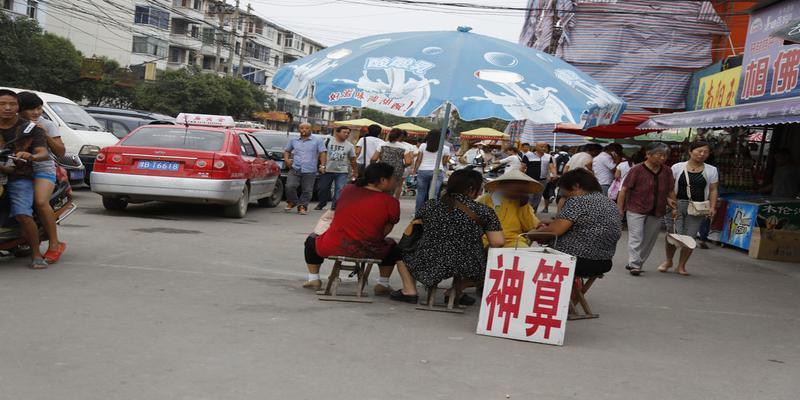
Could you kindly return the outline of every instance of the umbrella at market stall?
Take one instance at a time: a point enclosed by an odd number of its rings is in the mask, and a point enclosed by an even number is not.
[[[407,132],[409,136],[425,136],[430,130],[412,123],[403,123],[394,126],[391,128],[395,128],[403,130]]]
[[[509,140],[510,136],[500,131],[487,127],[483,127],[459,133],[462,139],[475,140]]]
[[[389,127],[378,123],[369,119],[365,118],[352,120],[342,121],[334,121],[334,125],[338,126],[359,127],[357,128],[363,127],[367,127],[374,124],[380,126],[382,130],[389,130]]]
[[[406,117],[429,116],[442,108],[442,132],[447,132],[452,107],[456,108],[461,119],[469,121],[494,117],[508,121],[525,119],[540,123],[576,123],[583,129],[614,123],[625,108],[625,102],[604,88],[591,77],[563,61],[548,54],[510,42],[469,32],[472,28],[460,27],[455,31],[409,32],[374,35],[333,46],[281,67],[273,78],[273,85],[298,98],[306,98],[313,83],[313,97],[320,103],[333,106],[364,107]],[[442,134],[429,197],[433,197],[440,168],[444,138]]]

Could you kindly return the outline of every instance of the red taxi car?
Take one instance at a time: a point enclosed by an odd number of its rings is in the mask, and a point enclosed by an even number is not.
[[[91,177],[91,190],[103,196],[103,206],[109,210],[124,210],[129,203],[156,201],[187,203],[224,204],[224,215],[241,219],[246,213],[249,203],[255,201],[262,206],[277,207],[284,192],[278,164],[270,159],[261,144],[249,133],[235,129],[233,117],[192,114],[180,114],[177,118],[179,125],[147,125],[134,130],[115,145],[103,148],[98,155]]]

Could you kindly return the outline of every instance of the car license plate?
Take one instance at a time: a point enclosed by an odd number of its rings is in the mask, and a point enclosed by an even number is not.
[[[70,180],[80,180],[84,179],[84,171],[79,170],[77,171],[71,171],[69,172]]]
[[[137,164],[137,168],[146,170],[169,171],[179,171],[179,163],[177,162],[156,161],[144,160],[139,160]]]

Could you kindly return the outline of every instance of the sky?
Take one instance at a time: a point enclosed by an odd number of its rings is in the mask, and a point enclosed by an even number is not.
[[[422,6],[408,6],[382,2],[378,0],[249,0],[256,14],[280,25],[298,32],[327,46],[338,44],[345,41],[375,34],[404,31],[454,30],[459,26],[464,25],[472,27],[474,32],[511,41],[516,43],[524,21],[524,10],[485,10],[442,8],[438,10]],[[461,2],[508,7],[525,7],[528,0],[457,0]],[[242,0],[242,8],[246,7],[248,0]]]

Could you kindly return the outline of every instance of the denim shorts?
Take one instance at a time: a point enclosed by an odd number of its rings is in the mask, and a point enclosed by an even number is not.
[[[34,183],[32,179],[20,178],[15,179],[10,179],[6,186],[8,192],[10,204],[10,216],[15,217],[21,215],[32,217],[33,215],[34,193]]]

